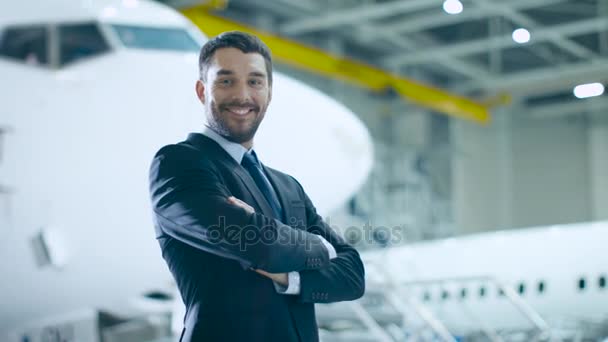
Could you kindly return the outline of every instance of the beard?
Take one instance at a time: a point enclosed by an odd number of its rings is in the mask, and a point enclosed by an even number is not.
[[[212,120],[208,120],[208,125],[219,134],[228,140],[239,144],[250,141],[254,138],[255,134],[263,119],[267,108],[263,108],[258,105],[251,103],[234,102],[218,104],[212,102],[210,107],[212,118]],[[226,108],[231,106],[248,106],[252,108],[254,119],[250,120],[243,126],[231,121]]]

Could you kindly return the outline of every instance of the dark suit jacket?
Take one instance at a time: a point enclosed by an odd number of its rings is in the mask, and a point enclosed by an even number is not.
[[[150,171],[150,190],[155,222],[156,236],[167,264],[175,279],[186,307],[183,332],[180,341],[304,341],[318,341],[314,304],[358,299],[364,292],[364,268],[357,251],[349,245],[323,221],[299,183],[293,177],[264,166],[267,175],[278,195],[284,214],[283,222],[272,218],[272,210],[248,172],[214,141],[200,133],[191,133],[185,141],[161,148],[154,157]],[[262,269],[272,273],[299,271],[301,279],[301,293],[297,295],[285,295],[277,293],[271,280],[250,269]],[[227,202],[228,196],[234,196],[254,207],[256,212],[252,214]],[[328,254],[317,235],[321,235],[335,247],[338,256],[330,261]]]

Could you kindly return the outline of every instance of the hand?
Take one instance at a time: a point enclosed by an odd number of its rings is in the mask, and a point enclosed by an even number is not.
[[[269,278],[277,283],[282,285],[285,286],[289,286],[288,275],[287,273],[275,273],[277,274],[267,272],[259,269],[254,269],[254,271]]]
[[[255,209],[243,201],[233,196],[229,196],[227,200],[231,203],[244,209],[250,214],[251,214],[255,213]]]

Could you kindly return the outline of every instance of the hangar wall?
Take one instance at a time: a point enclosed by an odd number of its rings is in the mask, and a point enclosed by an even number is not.
[[[608,169],[608,125],[599,112],[595,117],[584,113],[561,117],[534,118],[526,112],[525,106],[516,104],[494,109],[492,122],[485,126],[461,120],[447,119],[447,130],[443,132],[437,124],[443,117],[410,105],[389,94],[375,94],[335,81],[331,81],[280,65],[282,71],[291,74],[332,95],[356,113],[370,130],[375,144],[375,164],[370,179],[355,198],[365,220],[372,220],[377,225],[404,225],[413,240],[493,230],[608,219],[608,194],[602,190],[608,188],[604,170]],[[423,158],[428,173],[423,175],[416,171],[417,158]]]

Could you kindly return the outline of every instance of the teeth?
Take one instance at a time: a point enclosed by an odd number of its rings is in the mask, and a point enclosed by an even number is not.
[[[247,114],[251,109],[251,108],[233,107],[228,107],[227,109],[234,113],[241,115]]]

